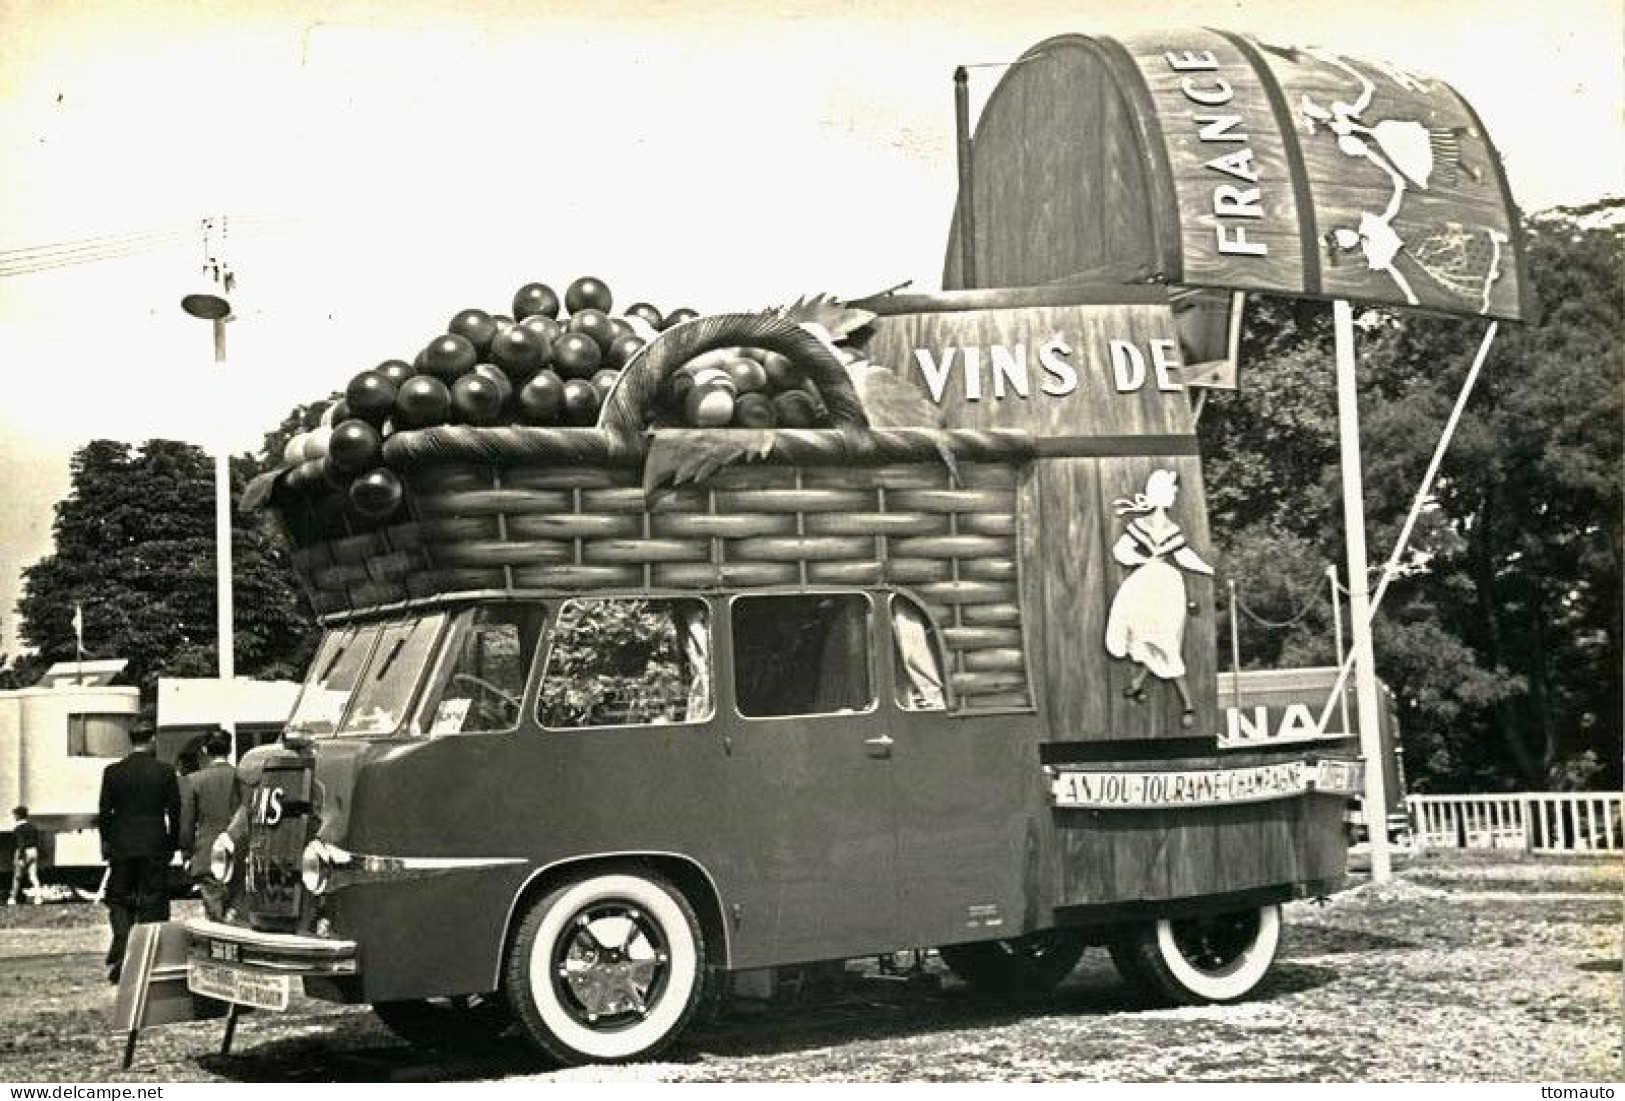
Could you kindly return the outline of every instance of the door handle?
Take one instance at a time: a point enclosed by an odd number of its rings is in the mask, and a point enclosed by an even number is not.
[[[884,733],[873,738],[865,739],[864,743],[867,748],[868,755],[875,758],[887,758],[891,756],[891,748],[894,743],[894,739]]]

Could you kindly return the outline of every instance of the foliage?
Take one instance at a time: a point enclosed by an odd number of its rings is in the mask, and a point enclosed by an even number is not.
[[[199,447],[175,441],[152,440],[134,449],[124,443],[98,439],[82,447],[72,458],[70,494],[56,507],[53,553],[24,571],[24,590],[20,605],[22,635],[47,663],[75,657],[74,609],[82,607],[85,655],[128,659],[126,678],[141,686],[150,701],[157,676],[212,676],[217,672],[213,463]],[[295,676],[309,647],[309,616],[287,570],[279,544],[252,518],[234,515],[232,544],[235,618],[235,663],[239,675],[270,677]],[[234,470],[234,497],[242,488],[241,474]]]
[[[1534,322],[1502,327],[1377,620],[1378,671],[1399,695],[1409,775],[1417,788],[1442,790],[1620,784],[1621,648],[1621,375],[1617,344],[1625,314],[1618,288],[1623,239],[1617,226],[1556,212],[1529,221],[1525,270],[1540,305]],[[1333,648],[1324,567],[1344,564],[1330,314],[1324,305],[1264,300],[1249,310],[1242,391],[1212,395],[1202,421],[1212,519],[1227,576],[1237,582],[1244,666],[1330,661]],[[1363,472],[1372,588],[1396,539],[1484,330],[1485,322],[1367,312],[1358,319]]]
[[[689,688],[685,672],[687,664],[676,605],[669,601],[620,600],[573,600],[562,609],[554,632],[538,708],[545,724],[554,727],[594,726],[686,718]]]

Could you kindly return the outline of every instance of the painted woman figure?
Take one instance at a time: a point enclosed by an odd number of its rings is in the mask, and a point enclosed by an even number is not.
[[[1145,698],[1144,682],[1149,675],[1174,682],[1183,706],[1182,726],[1194,724],[1194,711],[1185,677],[1183,642],[1188,606],[1182,569],[1211,577],[1213,569],[1187,545],[1180,527],[1166,514],[1177,498],[1178,484],[1176,472],[1160,468],[1149,475],[1143,494],[1114,502],[1118,515],[1133,515],[1111,551],[1116,562],[1133,570],[1120,586],[1109,609],[1105,640],[1108,651],[1115,658],[1127,657],[1140,666],[1124,696],[1141,703]]]

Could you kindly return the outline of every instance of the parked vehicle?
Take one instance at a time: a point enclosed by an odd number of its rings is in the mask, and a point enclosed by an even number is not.
[[[281,742],[245,755],[246,808],[214,853],[232,899],[224,922],[190,921],[192,990],[239,1004],[283,1008],[296,978],[314,996],[371,1006],[402,1036],[434,1045],[479,1038],[514,1025],[539,1049],[566,1062],[646,1059],[677,1037],[717,975],[930,946],[971,986],[1004,994],[1052,988],[1090,944],[1107,946],[1125,979],[1170,1002],[1230,1002],[1255,992],[1276,959],[1283,901],[1338,890],[1346,872],[1345,818],[1362,763],[1315,738],[1226,748],[1214,648],[1212,563],[1192,387],[1235,384],[1236,290],[1322,295],[1515,318],[1524,289],[1499,173],[1453,173],[1474,229],[1455,226],[1448,280],[1402,272],[1360,234],[1424,242],[1443,206],[1411,204],[1401,172],[1347,136],[1375,94],[1450,134],[1455,158],[1498,164],[1468,108],[1448,88],[1316,51],[1265,50],[1239,36],[1206,31],[1124,42],[1061,35],[1010,68],[963,148],[960,201],[940,294],[875,296],[856,319],[823,298],[755,316],[634,315],[666,327],[641,350],[616,344],[607,286],[582,278],[563,297],[569,329],[557,336],[559,296],[537,283],[515,295],[516,331],[535,309],[558,344],[552,378],[528,338],[467,309],[418,356],[359,374],[346,391],[347,420],[289,444],[286,468],[255,483],[246,504],[275,508],[326,632]],[[1406,135],[1405,164],[1434,156],[1419,123],[1394,119],[1380,133]],[[596,370],[599,354],[630,355],[620,375]],[[1306,103],[1326,118],[1305,128],[1288,113]]]

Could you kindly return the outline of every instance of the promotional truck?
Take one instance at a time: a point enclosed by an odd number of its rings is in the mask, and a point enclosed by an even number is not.
[[[989,99],[962,181],[944,291],[699,318],[636,304],[617,316],[602,282],[520,289],[510,318],[466,310],[416,356],[357,375],[327,425],[289,441],[284,468],[255,482],[245,503],[277,515],[325,633],[281,740],[243,758],[244,810],[214,848],[215,875],[230,887],[223,913],[189,922],[191,990],[245,1006],[285,1008],[295,982],[316,997],[370,1005],[402,1036],[438,1045],[517,1029],[544,1054],[568,1062],[646,1059],[678,1036],[720,974],[930,946],[973,988],[1012,994],[1054,987],[1089,945],[1105,946],[1127,981],[1168,1002],[1233,1002],[1259,989],[1280,945],[1282,902],[1337,891],[1346,877],[1345,813],[1362,780],[1359,760],[1316,739],[1225,748],[1214,639],[1214,569],[1189,379],[1213,359],[1183,331],[1185,288],[1260,284],[1209,264],[1292,261],[1330,293],[1317,237],[1279,224],[1277,197],[1293,192],[1307,218],[1314,181],[1355,175],[1332,133],[1312,157],[1282,106],[1381,78],[1384,100],[1336,99],[1344,123],[1418,93],[1371,68],[1270,54],[1235,36],[1196,32],[1137,44],[1070,36],[1040,45]],[[1175,129],[1156,97],[1184,86],[1199,112],[1236,114]],[[1200,178],[1209,206],[1181,215],[1188,180]],[[1358,285],[1390,301],[1394,280],[1367,270]],[[1194,141],[1230,175],[1189,164]],[[1458,137],[1460,157],[1485,155],[1483,137]],[[1426,93],[1460,116],[1452,92]]]

